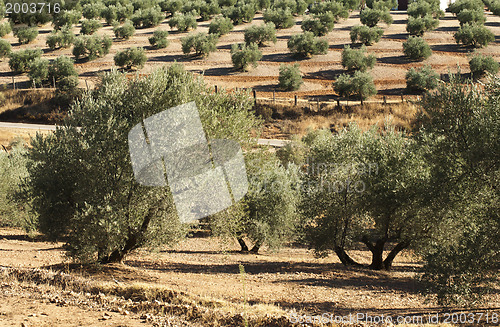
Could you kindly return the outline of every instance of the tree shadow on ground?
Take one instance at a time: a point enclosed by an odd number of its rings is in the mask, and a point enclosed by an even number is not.
[[[485,24],[485,26],[496,27],[500,27],[500,22],[485,22],[484,26]]]
[[[398,56],[387,56],[385,57],[377,58],[377,62],[379,63],[390,64],[407,64],[412,63],[412,62],[408,60],[406,56],[402,55]]]
[[[408,38],[408,34],[406,33],[396,33],[394,34],[386,34],[381,37],[384,39],[389,39],[406,40]]]
[[[459,29],[458,28],[457,26],[447,27],[449,26],[442,26],[444,27],[439,27],[434,30],[434,31],[439,32],[455,32]]]
[[[161,56],[157,56],[148,58],[148,61],[153,62],[173,62],[175,61],[180,62],[187,62],[193,60],[191,59],[196,59],[193,57],[188,57],[184,55],[159,55]]]
[[[437,44],[435,45],[431,45],[431,49],[434,51],[450,52],[461,53],[468,53],[474,50],[473,48],[463,47],[457,44]]]
[[[216,67],[212,68],[209,68],[205,70],[204,71],[204,76],[218,76],[233,75],[239,72],[233,69],[233,67]]]
[[[405,25],[407,24],[407,20],[406,19],[403,19],[399,20],[394,20],[392,24],[405,24]]]
[[[289,53],[278,53],[274,54],[267,54],[262,57],[261,61],[278,62],[291,62],[300,61],[301,59],[293,56]]]
[[[330,70],[324,70],[306,73],[302,76],[305,78],[314,79],[322,79],[333,80],[337,79],[337,77],[343,73],[347,72],[346,71],[342,69],[334,69]]]

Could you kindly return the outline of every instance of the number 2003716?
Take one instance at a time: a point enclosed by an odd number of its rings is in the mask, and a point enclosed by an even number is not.
[[[13,3],[7,2],[5,5],[7,15],[12,13],[17,14],[22,13],[27,14],[42,13],[44,9],[49,13],[59,13],[61,9],[59,3],[55,3],[51,4],[52,3],[38,2],[17,2]]]

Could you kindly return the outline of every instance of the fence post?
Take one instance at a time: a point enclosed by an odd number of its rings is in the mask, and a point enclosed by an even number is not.
[[[363,98],[361,95],[361,106],[365,105],[364,104]]]
[[[16,87],[15,82],[15,78],[16,77],[12,76],[13,88],[15,91]]]
[[[218,91],[218,87],[219,86],[215,85],[215,92],[217,95]]]
[[[296,94],[294,97],[294,105],[297,106],[298,102],[298,98]]]
[[[383,104],[386,105],[387,104],[387,100],[386,96],[383,96]]]
[[[87,92],[89,89],[88,82],[86,79],[85,81]]]
[[[273,91],[273,102],[274,104],[276,100],[275,93],[276,92],[274,88]]]
[[[317,110],[319,113],[320,109],[320,105],[319,98],[316,99],[317,101],[316,100],[317,104]]]
[[[402,93],[401,95],[401,101],[403,104],[404,101],[404,97]]]
[[[56,88],[55,76],[53,76],[53,87]]]
[[[257,104],[257,98],[256,91],[255,90],[251,91],[253,92],[254,102],[254,104]]]

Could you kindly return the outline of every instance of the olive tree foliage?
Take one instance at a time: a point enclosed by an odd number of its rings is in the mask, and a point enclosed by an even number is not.
[[[336,19],[331,12],[324,12],[326,13],[316,14],[312,15],[312,18],[303,19],[301,27],[303,31],[308,31],[312,32],[317,36],[323,36],[327,34],[333,30]]]
[[[435,19],[430,15],[427,15],[423,17],[409,17],[408,20],[406,29],[409,33],[411,35],[419,36],[423,36],[425,32],[435,29],[439,24],[439,20]]]
[[[441,305],[476,305],[483,295],[494,282],[498,288],[498,264],[500,260],[500,245],[498,241],[500,237],[500,195],[498,189],[500,182],[500,78],[493,77],[482,85],[453,76],[450,83],[441,85],[436,92],[430,93],[423,102],[423,110],[419,118],[421,124],[417,135],[419,140],[428,151],[425,158],[433,168],[431,176],[432,183],[425,194],[425,201],[429,210],[439,221],[429,242],[425,243],[421,250],[425,260],[422,279],[428,285],[428,291],[435,295]]]
[[[0,59],[4,59],[3,58],[8,56],[11,52],[11,43],[5,40],[0,40]]]
[[[466,46],[478,48],[487,46],[491,42],[495,42],[495,35],[488,29],[485,26],[476,24],[471,25],[469,24],[465,24],[460,27],[454,36],[457,44],[462,44]]]
[[[238,2],[233,6],[225,8],[222,12],[225,17],[230,18],[234,25],[239,25],[243,23],[248,23],[252,21],[256,13],[257,8],[253,0],[238,0]]]
[[[264,12],[263,17],[266,23],[272,22],[275,26],[276,29],[286,29],[291,27],[295,24],[295,20],[292,12],[288,9],[276,8],[278,9],[268,9]]]
[[[218,35],[214,34],[209,34],[201,32],[199,33],[193,33],[185,37],[181,38],[181,44],[183,53],[187,55],[193,51],[194,51],[195,56],[199,56],[204,57],[209,55],[209,53],[216,51],[216,46],[218,39]]]
[[[291,65],[287,65],[281,64],[279,70],[279,86],[282,90],[287,91],[294,91],[298,90],[303,83],[302,76],[298,64]]]
[[[383,30],[378,27],[370,27],[363,25],[356,25],[351,28],[350,35],[351,41],[353,44],[358,40],[362,44],[369,46],[374,44],[378,42],[383,34]]]
[[[98,87],[85,93],[82,99],[73,104],[63,125],[54,132],[46,136],[38,135],[32,140],[32,146],[27,153],[29,177],[24,185],[24,196],[33,200],[32,208],[38,219],[40,231],[53,240],[65,240],[68,254],[77,261],[102,263],[120,261],[132,250],[145,245],[153,246],[173,241],[184,235],[186,230],[179,222],[168,187],[153,187],[143,186],[135,181],[129,154],[128,132],[143,119],[169,108],[195,100],[208,139],[234,139],[246,148],[253,143],[249,132],[259,127],[259,122],[251,112],[252,102],[246,93],[214,93],[198,78],[183,69],[180,65],[175,64],[167,68],[162,68],[143,78],[128,80],[125,75],[113,70],[102,77]]]
[[[67,25],[67,26],[71,27],[79,22],[80,19],[82,15],[80,11],[76,10],[62,10],[57,14],[55,15],[52,22],[55,30],[61,29],[62,27]]]
[[[64,26],[59,30],[54,30],[47,36],[46,41],[47,46],[52,50],[60,48],[67,48],[71,46],[75,38],[75,34],[74,34],[69,26]]]
[[[230,19],[226,17],[219,17],[221,16],[217,17],[213,20],[212,21],[209,26],[209,34],[218,34],[219,36],[224,35],[228,33],[233,30],[234,27]]]
[[[16,73],[24,73],[28,71],[30,63],[36,59],[41,57],[42,51],[39,49],[34,50],[32,49],[24,49],[26,50],[21,50],[14,52],[9,53],[9,66],[12,71]]]
[[[438,1],[432,2],[423,0],[419,0],[413,2],[408,5],[408,16],[415,17],[413,18],[424,17],[430,14],[434,18],[439,18],[444,17],[444,12],[440,8],[440,2]]]
[[[487,72],[494,75],[499,72],[500,65],[493,57],[480,54],[481,53],[476,53],[470,58],[469,63],[470,69],[472,74],[475,78],[483,76]]]
[[[367,0],[365,5],[369,8],[373,9],[390,10],[397,7],[399,5],[398,4],[397,0]]]
[[[177,28],[178,31],[187,31],[191,29],[195,29],[197,28],[197,24],[195,16],[191,14],[175,14],[171,19],[170,17],[169,24],[170,28]]]
[[[287,43],[288,48],[292,54],[302,57],[310,57],[314,55],[326,54],[328,50],[328,44],[327,40],[318,38],[311,32],[304,32],[301,34],[295,34],[291,36]]]
[[[44,58],[37,58],[31,62],[29,66],[28,76],[31,82],[34,86],[39,85],[39,86],[48,78],[48,74],[49,60]]]
[[[117,66],[122,67],[128,70],[132,69],[132,67],[136,67],[138,69],[142,69],[147,59],[144,48],[138,47],[131,47],[133,48],[126,49],[116,53],[114,57],[114,61]]]
[[[9,22],[0,22],[0,37],[4,37],[6,35],[11,32],[12,28]]]
[[[74,47],[72,51],[77,60],[81,58],[85,58],[91,61],[104,56],[109,53],[109,50],[112,44],[112,40],[107,36],[103,36],[93,35],[89,36],[87,35],[77,37],[74,42]]]
[[[255,25],[250,27],[245,30],[244,35],[244,39],[246,44],[255,43],[260,47],[265,46],[266,42],[270,42],[277,43],[276,30],[274,25],[271,21],[267,23],[262,25]]]
[[[342,53],[341,59],[341,63],[344,68],[350,71],[361,71],[363,72],[374,67],[376,61],[376,57],[372,54],[366,54],[366,46],[363,45],[360,49],[353,49],[349,46],[345,46]]]
[[[48,74],[49,82],[55,82],[58,89],[64,91],[68,91],[73,89],[77,87],[78,83],[78,73],[74,66],[74,60],[67,56],[60,56],[49,63],[49,67]]]
[[[62,11],[61,1],[55,0],[48,0],[42,10],[36,10],[35,12],[25,11],[23,12],[22,8],[17,12],[13,9],[7,16],[10,22],[14,24],[25,24],[31,26],[43,25],[49,22],[53,19],[54,13],[52,9],[57,8]],[[13,3],[17,2],[21,5],[25,2],[28,6],[28,8],[38,4],[39,0],[31,0],[15,1],[11,0],[7,2]],[[0,11],[4,10],[6,9],[4,5],[2,5]],[[51,9],[49,13],[48,5],[50,4]],[[0,15],[1,19],[5,15]]]
[[[438,86],[439,76],[430,66],[427,65],[419,69],[411,68],[407,71],[406,76],[406,81],[407,89],[412,91],[421,92],[428,91],[434,89]]]
[[[136,30],[131,21],[125,21],[123,25],[118,25],[113,28],[113,31],[117,39],[127,40],[134,35]]]
[[[153,7],[142,10],[137,10],[130,18],[135,28],[146,28],[158,26],[162,22],[165,17],[164,13],[162,13],[159,7]]]
[[[86,19],[81,22],[81,27],[80,34],[89,35],[91,35],[95,33],[98,29],[102,27],[102,26],[99,20],[95,19]]]
[[[387,25],[391,25],[393,21],[393,19],[391,15],[389,11],[390,10],[365,8],[361,13],[360,16],[361,23],[369,27],[373,27],[377,25],[381,21],[387,24]]]
[[[223,213],[210,217],[210,225],[215,235],[237,237],[242,252],[250,251],[256,254],[262,246],[266,245],[272,250],[276,250],[287,242],[293,241],[297,235],[296,231],[300,221],[300,215],[298,209],[301,197],[299,188],[300,174],[298,168],[293,163],[285,166],[278,160],[275,154],[267,151],[258,151],[247,154],[245,159],[249,185],[248,193],[237,205]],[[250,249],[248,244],[249,239],[253,245]]]
[[[275,0],[272,5],[272,8],[275,9],[279,8],[284,9],[289,9],[292,13],[293,14],[297,16],[303,15],[309,4],[302,0]]]
[[[376,126],[364,133],[355,123],[333,135],[328,129],[311,132],[302,139],[306,149],[303,160],[307,167],[303,177],[303,203],[307,240],[319,256],[327,255],[333,250],[344,265],[361,265],[348,255],[348,250],[354,243],[364,243],[373,255],[369,268],[391,270],[393,259],[408,246],[416,236],[419,219],[415,219],[412,200],[413,189],[412,182],[426,176],[420,167],[423,158],[414,152],[414,142],[402,133],[395,131],[394,127],[387,125],[381,133]],[[389,241],[397,242],[384,259],[383,254]]]
[[[323,1],[321,2],[314,2],[310,7],[310,13],[315,14],[319,14],[328,13],[332,14],[335,18],[335,22],[337,22],[341,19],[347,19],[349,16],[349,9],[354,9],[348,7],[343,2],[333,1]]]
[[[411,60],[417,61],[421,61],[426,59],[432,55],[432,51],[430,47],[426,41],[422,37],[410,36],[407,41],[403,42],[403,51],[406,57],[407,57]]]
[[[247,71],[251,64],[254,68],[257,67],[257,63],[262,57],[262,52],[258,48],[257,44],[253,43],[248,44],[233,44],[231,48],[231,58],[234,68],[237,70]]]
[[[333,84],[335,90],[340,96],[348,98],[354,96],[363,100],[367,98],[376,94],[377,92],[375,85],[373,81],[373,77],[367,72],[363,72],[358,70],[353,75],[345,74],[341,74]]]
[[[462,26],[467,23],[470,24],[484,24],[486,20],[486,15],[485,17],[484,9],[478,10],[462,9],[464,10],[460,11],[457,15],[457,19],[459,20],[461,26]]]
[[[13,33],[15,37],[17,37],[20,44],[27,44],[35,40],[38,35],[38,31],[37,27],[22,27],[14,29]]]
[[[153,34],[153,36],[148,39],[150,44],[156,49],[165,48],[168,46],[169,42],[167,38],[168,36],[168,32],[163,30],[156,30]]]
[[[448,10],[449,11],[456,15],[458,15],[461,11],[466,10],[479,10],[483,11],[484,9],[484,3],[480,0],[458,0],[453,2],[449,5]]]
[[[33,223],[29,214],[28,203],[19,201],[16,201],[16,194],[19,190],[19,186],[23,179],[27,177],[26,162],[25,154],[26,150],[23,140],[17,139],[10,143],[8,152],[4,151],[0,151],[0,200],[2,204],[0,207],[0,226],[18,227],[22,227],[28,231],[32,231]]]

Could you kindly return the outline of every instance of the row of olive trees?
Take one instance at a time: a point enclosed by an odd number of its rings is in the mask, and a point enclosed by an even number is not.
[[[245,198],[225,211],[208,218],[213,233],[238,239],[242,249],[257,252],[264,244],[274,249],[293,239],[313,246],[319,256],[334,252],[345,265],[361,265],[348,254],[352,244],[361,243],[372,253],[371,269],[390,269],[395,258],[403,249],[411,248],[424,257],[425,263],[423,279],[442,301],[467,301],[478,295],[497,270],[499,248],[497,240],[500,235],[498,180],[500,164],[499,143],[500,81],[497,77],[483,87],[453,79],[451,84],[441,84],[435,93],[426,95],[418,125],[409,135],[389,125],[364,132],[353,124],[336,135],[324,130],[314,131],[275,154],[256,150],[252,136],[261,124],[252,111],[252,100],[244,93],[214,93],[192,74],[184,71],[179,64],[159,70],[144,78],[132,80],[115,71],[103,76],[99,86],[74,103],[64,125],[51,135],[34,137],[26,156],[26,177],[17,196],[32,207],[37,228],[52,240],[65,240],[70,256],[84,262],[105,262],[120,261],[135,248],[171,243],[186,235],[186,227],[179,223],[168,187],[144,187],[135,181],[128,152],[127,134],[140,120],[173,106],[190,101],[196,101],[208,139],[227,138],[238,140],[246,153],[245,158],[250,186]]]

